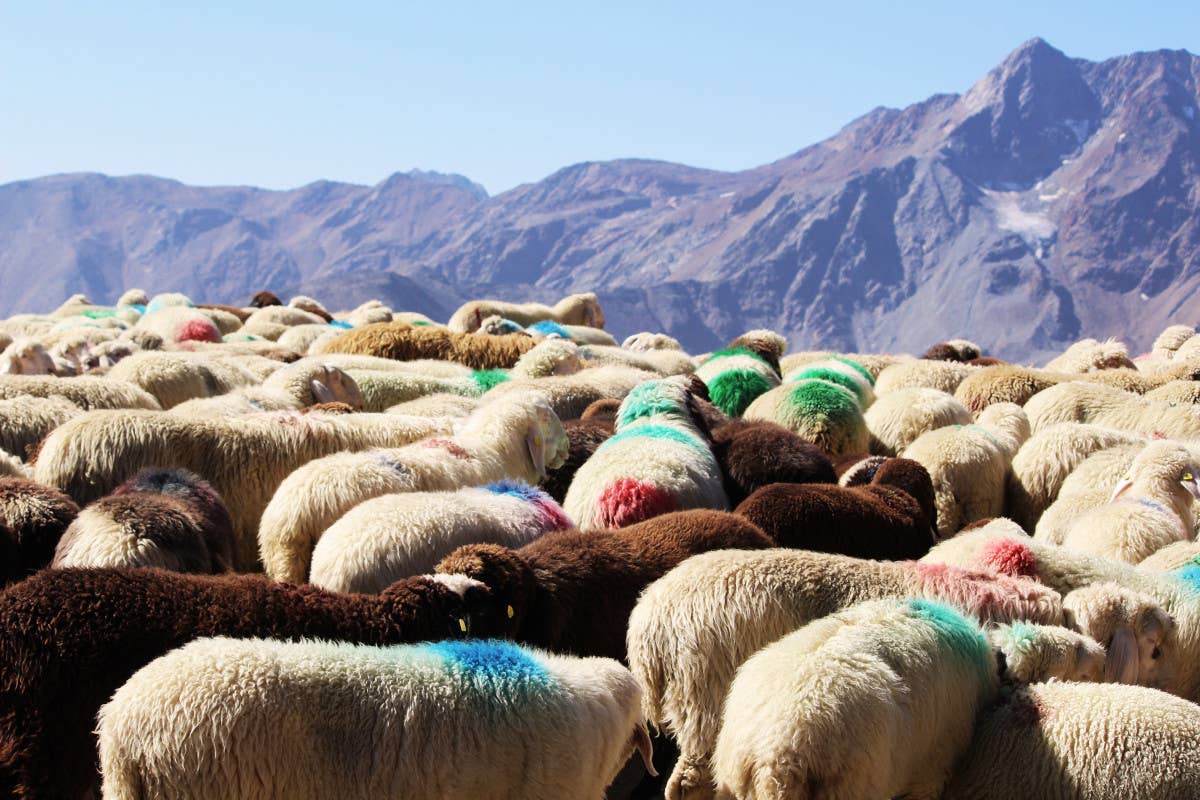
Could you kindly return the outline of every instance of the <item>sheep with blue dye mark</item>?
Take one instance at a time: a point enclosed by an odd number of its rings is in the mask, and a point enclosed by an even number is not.
[[[615,435],[605,441],[578,470],[562,504],[568,516],[581,528],[619,528],[668,512],[696,508],[726,509],[728,504],[719,467],[711,451],[711,435],[688,384],[680,378],[647,381],[634,388],[623,401],[618,412]]]
[[[1053,625],[1038,625],[1020,621],[985,627],[984,633],[998,661],[1000,677],[1007,683],[1030,683],[1053,679],[1060,680],[1098,682],[1106,679],[1107,654],[1104,647],[1091,636],[1068,627]],[[1063,601],[1064,616],[1069,623],[1071,618],[1068,610],[1069,594]]]
[[[313,551],[309,583],[334,591],[368,593],[379,592],[399,578],[432,571],[439,560],[462,544],[491,543],[513,548],[521,547],[546,533],[573,527],[559,505],[546,493],[519,481],[502,481],[482,487],[474,487],[451,492],[415,492],[383,495],[355,506],[325,531]]]
[[[454,312],[446,325],[452,332],[469,333],[478,330],[486,318],[496,315],[524,326],[532,325],[545,319],[561,323],[605,328],[605,318],[597,297],[594,293],[568,295],[552,307],[537,303],[516,304],[495,300],[480,300],[468,302]]]
[[[724,719],[712,759],[717,799],[812,800],[823,798],[939,797],[955,762],[969,743],[976,714],[993,701],[999,689],[996,659],[978,624],[946,606],[924,600],[868,602],[814,622],[762,649],[739,668],[724,704]]]
[[[278,580],[303,581],[314,546],[328,528],[355,505],[381,495],[402,492],[452,490],[505,479],[519,479],[533,485],[546,476],[547,468],[560,465],[567,455],[567,440],[560,421],[542,397],[523,393],[500,398],[480,407],[461,425],[453,437],[434,436],[400,448],[330,455],[299,467],[281,483],[264,510],[259,524],[258,546],[265,572]]]
[[[571,658],[493,641],[441,642],[385,647],[317,642],[217,639],[200,639],[142,668],[99,712],[100,755],[105,797],[121,800],[186,793],[192,798],[286,797],[294,800],[361,797],[450,798],[519,797],[528,800],[598,800],[636,747],[649,767],[651,755],[648,736],[639,712],[640,692],[628,670],[612,660]],[[298,707],[319,724],[291,726]],[[199,731],[195,719],[208,721]]]
[[[602,345],[615,347],[619,344],[612,335],[602,329],[586,325],[577,325],[563,324],[548,320],[543,320],[523,329],[528,333],[538,339],[556,337],[573,341],[582,344]]]
[[[1031,580],[913,562],[872,561],[825,553],[774,549],[757,552],[720,551],[694,556],[646,588],[628,620],[628,662],[645,693],[647,717],[674,735],[681,754],[667,785],[667,798],[712,797],[711,757],[720,726],[722,704],[737,667],[764,646],[810,622],[864,601],[875,599],[924,598],[947,603],[982,621],[1026,620],[1057,625],[1062,619],[1061,597],[1056,591]]]

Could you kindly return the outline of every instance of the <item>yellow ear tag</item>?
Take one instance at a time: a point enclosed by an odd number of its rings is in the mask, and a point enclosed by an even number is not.
[[[1182,475],[1182,480],[1189,481],[1193,480],[1193,475],[1191,472],[1187,472]]]
[[[467,629],[466,621],[459,617],[458,621],[461,632],[466,633]]]
[[[513,618],[515,613],[513,607],[509,604],[506,608],[508,618],[511,619]]]

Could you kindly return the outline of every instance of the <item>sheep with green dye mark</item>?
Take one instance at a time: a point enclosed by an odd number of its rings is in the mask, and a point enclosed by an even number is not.
[[[968,746],[976,714],[997,696],[999,687],[996,659],[979,625],[943,604],[922,600],[868,602],[813,622],[762,649],[739,668],[725,701],[724,719],[712,759],[717,799],[758,799],[939,797],[956,760]]]
[[[740,346],[727,348],[713,353],[697,368],[695,374],[707,385],[711,401],[726,414],[732,417],[739,417],[756,397],[779,385],[780,379],[774,368],[759,354],[745,347]]]
[[[784,375],[784,382],[790,382],[811,379],[825,380],[842,386],[853,393],[864,411],[868,410],[876,400],[874,389],[874,379],[868,371],[860,365],[845,358],[833,357],[808,364],[801,368]]]
[[[695,399],[684,380],[674,378],[648,381],[635,387],[622,402],[617,414],[616,433],[599,447],[577,472],[567,492],[563,505],[568,516],[582,529],[623,527],[664,513],[695,508],[727,509],[728,505],[721,472],[711,449],[711,437]]]
[[[104,797],[129,798],[186,794],[192,798],[286,797],[294,800],[363,797],[446,798],[520,797],[526,800],[598,800],[636,748],[649,768],[651,756],[649,738],[639,710],[640,692],[630,673],[615,660],[560,656],[499,641],[450,641],[384,647],[315,641],[291,642],[214,638],[197,640],[156,660],[136,672],[99,712],[99,748]],[[293,725],[298,708],[311,724]]]
[[[765,393],[752,402],[743,414],[743,418],[772,421],[796,433],[802,438],[820,447],[833,458],[866,451],[869,443],[869,434],[859,402],[854,393],[838,384],[819,379],[807,379],[783,384]]]

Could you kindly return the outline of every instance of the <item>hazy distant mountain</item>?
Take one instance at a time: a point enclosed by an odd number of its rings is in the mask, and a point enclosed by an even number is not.
[[[394,175],[373,188],[323,182],[284,192],[244,188],[199,188],[152,177],[57,176],[0,186],[0,312],[48,309],[78,290],[99,302],[113,300],[124,286],[177,291],[222,302],[244,302],[260,288],[313,294],[340,308],[371,297],[443,318],[466,296],[552,299],[571,290],[598,290],[615,334],[662,328],[697,350],[708,349],[752,326],[784,331],[795,349],[917,350],[945,337],[965,335],[1008,357],[1038,357],[1083,335],[1118,336],[1143,349],[1168,322],[1200,322],[1191,304],[1200,285],[1200,59],[1182,50],[1140,53],[1096,63],[1070,58],[1037,38],[1021,46],[963,95],[938,95],[902,110],[878,108],[852,122],[834,137],[771,164],[734,174],[633,159],[575,165],[492,198],[465,178],[418,172]]]

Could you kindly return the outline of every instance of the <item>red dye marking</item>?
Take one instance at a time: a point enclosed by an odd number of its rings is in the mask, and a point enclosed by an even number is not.
[[[1015,725],[1031,727],[1037,725],[1047,717],[1047,710],[1033,698],[1023,692],[1014,697],[1009,705],[1010,720]]]
[[[1151,432],[1150,437],[1153,440],[1157,440],[1166,439],[1167,435],[1161,431],[1156,430]]]
[[[1024,543],[1009,539],[1002,539],[985,544],[982,553],[983,565],[1001,574],[1013,576],[1021,576],[1032,577],[1036,576],[1036,559],[1031,549]]]
[[[542,499],[536,499],[534,504],[545,518],[548,524],[548,530],[562,530],[572,528],[573,524],[558,504],[554,502]]]
[[[182,324],[179,328],[176,337],[178,341],[194,341],[221,342],[220,332],[210,323],[200,320],[191,320]]]
[[[662,514],[679,510],[679,504],[671,494],[652,483],[629,478],[621,478],[611,484],[604,490],[599,499],[600,516],[602,525],[609,528],[621,528]]]
[[[429,448],[441,448],[445,450],[450,454],[458,459],[469,460],[472,458],[469,452],[453,441],[446,439],[429,439],[422,442],[422,446]]]

